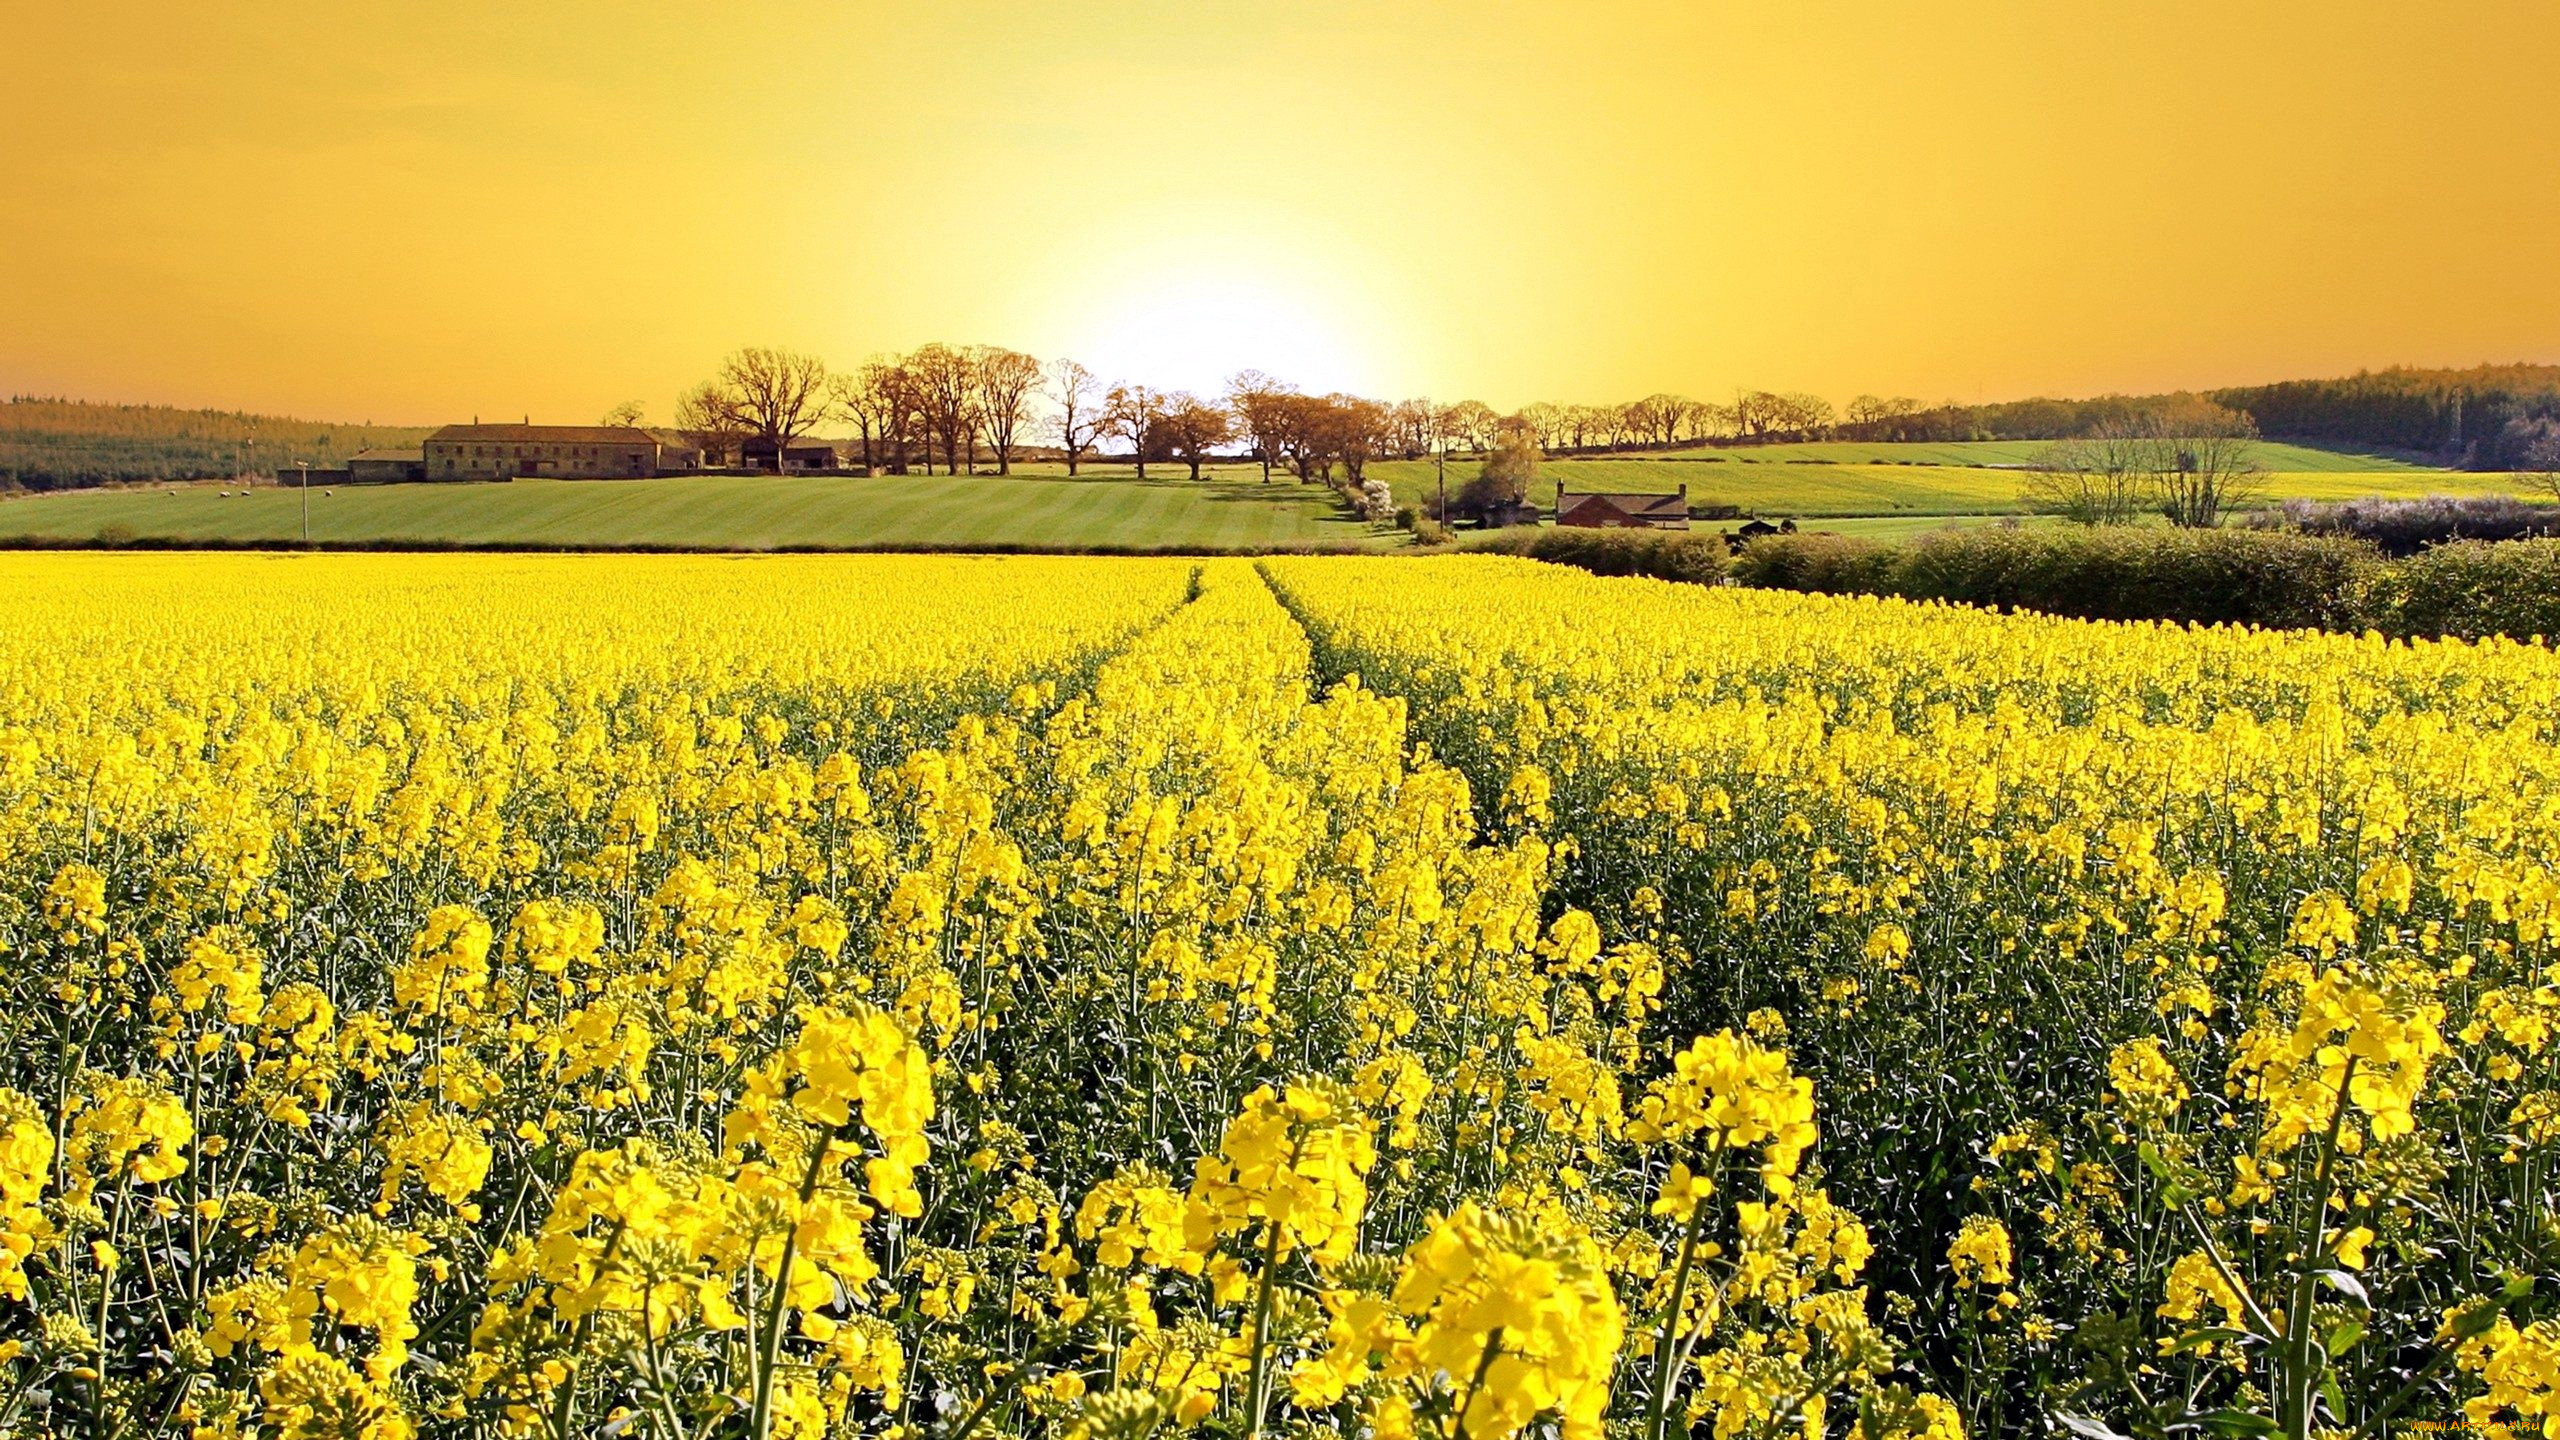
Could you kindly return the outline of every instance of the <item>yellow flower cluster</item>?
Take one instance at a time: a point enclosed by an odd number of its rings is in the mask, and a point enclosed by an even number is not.
[[[1667,957],[1673,1011],[1749,1032],[1772,1015],[1824,1101],[1827,1186],[1881,1206],[1903,1276],[1935,1268],[1908,1240],[1955,1221],[1912,1177],[1978,1155],[1971,1208],[2009,1237],[2019,1315],[1968,1312],[1963,1296],[1988,1287],[1986,1230],[1958,1232],[1955,1295],[1925,1321],[1965,1363],[1950,1378],[1974,1424],[2049,1426],[2064,1412],[2173,1427],[2193,1418],[2152,1398],[2144,1373],[2174,1364],[2198,1411],[2257,1409],[2282,1434],[2385,1425],[2407,1347],[2428,1347],[2444,1291],[2504,1294],[2514,1273],[2547,1273],[2549,1250],[2500,1218],[2560,1205],[2547,1168],[2560,1127],[2549,1041],[2560,1002],[2560,663],[2544,645],[2381,642],[2377,637],[2097,624],[1883,600],[1782,595],[1593,577],[1511,560],[1422,561],[1383,586],[1359,566],[1277,559],[1264,568],[1332,663],[1408,700],[1434,756],[1464,771],[1506,826],[1557,848],[1561,897]],[[2078,1316],[2156,1312],[2161,1324],[2122,1340],[2081,1399],[2021,1392],[2033,1375],[2093,1365]],[[1684,1169],[1656,1202],[1675,1214],[1713,1181]]]
[[[1419,1378],[1425,1390],[1447,1389],[1453,1436],[1512,1436],[1541,1414],[1555,1416],[1564,1435],[1582,1440],[1598,1436],[1609,1400],[1611,1371],[1624,1334],[1624,1319],[1596,1245],[1586,1237],[1560,1235],[1536,1217],[1490,1214],[1471,1202],[1453,1212],[1412,1248],[1392,1298],[1412,1328],[1410,1338],[1397,1344],[1389,1371]],[[1373,1418],[1381,1436],[1411,1435],[1416,1429],[1411,1402],[1398,1393]]]
[[[1319,1084],[1293,1083],[1278,1091],[1267,1084],[1246,1097],[1238,1114],[1227,1123],[1217,1154],[1201,1158],[1191,1186],[1184,1224],[1187,1245],[1204,1252],[1224,1236],[1240,1233],[1258,1221],[1269,1228],[1266,1248],[1273,1259],[1302,1248],[1322,1262],[1346,1259],[1356,1241],[1367,1199],[1366,1176],[1377,1156],[1368,1121]]]
[[[2538,1288],[2560,1128],[2560,667],[2543,648],[2123,627],[1605,579],[1519,561],[0,556],[0,940],[23,1003],[0,1008],[0,1386],[28,1431],[255,1435],[1167,1440],[1343,1431],[1380,1439],[2017,1434],[2096,1414],[2127,1434],[2198,1428],[2353,1431],[2416,1366],[2500,1418],[2537,1416],[2549,1320]]]

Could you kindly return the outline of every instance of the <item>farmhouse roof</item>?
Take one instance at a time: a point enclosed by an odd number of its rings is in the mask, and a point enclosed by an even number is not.
[[[1587,503],[1599,502],[1632,518],[1669,517],[1686,519],[1688,515],[1688,502],[1683,494],[1625,492],[1567,492],[1564,502],[1568,508],[1579,508]]]
[[[387,462],[418,462],[423,460],[423,446],[410,446],[406,447],[382,447],[370,448],[357,452],[350,459],[356,461]]]
[[[520,424],[462,424],[444,426],[429,436],[428,440],[446,442],[592,444],[640,444],[659,443],[649,432],[633,427],[611,426],[555,426]]]

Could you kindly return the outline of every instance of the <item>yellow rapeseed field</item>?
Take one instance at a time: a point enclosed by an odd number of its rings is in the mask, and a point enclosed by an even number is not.
[[[0,557],[0,1416],[0,1434],[398,1440],[413,1436],[1497,1440],[1944,1440],[1990,1434],[2375,1436],[2415,1418],[2540,1425],[2560,1410],[2555,1019],[2560,1017],[2560,660],[2543,647],[2110,626],[1595,577],[1515,559]]]

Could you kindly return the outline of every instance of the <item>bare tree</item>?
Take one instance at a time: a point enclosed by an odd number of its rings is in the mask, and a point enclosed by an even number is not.
[[[2034,509],[2081,525],[2108,526],[2130,524],[2152,498],[2150,441],[2135,424],[2109,423],[2096,428],[2090,435],[2059,441],[2047,447],[2022,485],[2022,496]]]
[[[1010,475],[1010,462],[1018,433],[1029,424],[1032,400],[1043,374],[1040,361],[1030,355],[1000,347],[977,347],[972,353],[976,385],[976,411],[997,461],[999,475]]]
[[[933,342],[921,347],[906,359],[905,367],[914,380],[919,408],[925,420],[928,444],[940,440],[946,474],[961,473],[963,447],[969,449],[972,473],[978,416],[977,405],[978,390],[975,359],[968,351]]]
[[[1747,440],[1760,440],[1792,430],[1793,407],[1788,397],[1764,390],[1737,391],[1733,409],[1737,434]]]
[[[1843,418],[1847,424],[1855,426],[1875,426],[1917,414],[1922,407],[1918,400],[1906,397],[1881,397],[1870,394],[1862,394],[1851,399],[1843,410]]]
[[[1047,397],[1055,408],[1054,426],[1064,452],[1068,475],[1077,475],[1082,456],[1106,431],[1099,378],[1087,368],[1071,359],[1061,358],[1050,363]]]
[[[704,382],[680,397],[675,412],[675,426],[702,452],[704,468],[727,468],[749,437],[735,410],[716,382]]]
[[[2547,418],[2526,422],[2521,428],[2530,432],[2518,436],[2515,448],[2517,475],[2523,481],[2560,499],[2560,424]]]
[[[1162,442],[1157,430],[1165,414],[1165,396],[1148,386],[1135,384],[1122,384],[1113,387],[1106,397],[1104,413],[1110,432],[1129,440],[1132,446],[1137,478],[1143,479],[1150,449]]]
[[[2175,526],[2210,529],[2254,500],[2262,489],[2256,457],[2257,429],[2251,417],[2206,400],[2171,405],[2142,417],[2138,423],[2148,432],[2159,510]]]
[[[1295,397],[1293,388],[1261,372],[1247,369],[1229,378],[1226,401],[1241,434],[1261,466],[1264,484],[1270,481],[1275,461],[1280,461],[1290,423],[1291,399]]]
[[[1393,433],[1393,448],[1406,459],[1416,458],[1432,450],[1438,438],[1438,411],[1428,398],[1415,398],[1396,403],[1389,409],[1389,423]]]
[[[1438,420],[1441,434],[1472,453],[1482,453],[1491,443],[1499,418],[1496,412],[1482,402],[1469,400],[1458,402],[1441,411]]]
[[[2255,425],[2247,416],[2201,398],[2184,397],[2146,410],[2104,417],[2086,435],[2054,443],[2041,456],[2039,470],[2026,481],[2024,495],[2040,508],[2085,525],[2129,524],[2145,507],[2154,508],[2176,526],[2211,529],[2258,494]]]
[[[1559,448],[1566,443],[1568,424],[1567,407],[1545,402],[1535,402],[1523,407],[1514,418],[1527,428],[1541,449]]]
[[[1830,402],[1818,396],[1800,391],[1774,397],[1779,407],[1774,427],[1803,440],[1818,440],[1828,433],[1835,420],[1835,412]]]
[[[687,424],[681,416],[679,426],[722,434],[736,433],[772,450],[776,473],[783,471],[786,450],[825,420],[831,405],[829,375],[823,362],[812,356],[773,348],[748,347],[731,354],[713,379],[685,397],[698,424]]]
[[[1224,407],[1183,391],[1165,397],[1161,427],[1173,454],[1188,465],[1190,479],[1200,480],[1203,461],[1209,451],[1232,438],[1234,432],[1233,419]]]
[[[893,358],[877,357],[865,363],[858,371],[838,376],[834,392],[839,411],[857,426],[865,473],[879,473],[891,435],[904,430],[904,413],[909,407],[908,385],[904,373]],[[895,469],[904,472],[905,458],[902,445]]]
[[[599,423],[605,427],[638,428],[644,424],[645,409],[640,401],[625,401],[612,407],[601,418]]]
[[[2560,440],[2547,439],[2535,443],[2525,453],[2521,461],[2528,480],[2538,488],[2560,499]]]
[[[1693,424],[1699,406],[1697,401],[1667,393],[1658,393],[1635,402],[1628,407],[1632,426],[1646,439],[1665,446],[1676,444]]]
[[[882,426],[891,474],[906,475],[919,451],[928,475],[932,473],[931,430],[926,416],[922,390],[913,372],[899,359],[889,358],[880,379],[883,387]]]

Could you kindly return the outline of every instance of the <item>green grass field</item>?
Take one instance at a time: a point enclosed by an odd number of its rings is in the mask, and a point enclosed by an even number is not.
[[[310,537],[319,544],[414,540],[483,545],[647,545],[757,548],[844,545],[1260,548],[1273,546],[1393,544],[1347,514],[1329,490],[1277,480],[1265,486],[1256,467],[1224,467],[1195,483],[1159,466],[1142,482],[1117,465],[1071,480],[1056,466],[1036,466],[1009,476],[708,476],[631,480],[519,480],[507,483],[340,486],[310,494]],[[301,497],[290,487],[197,483],[25,497],[0,502],[0,535],[84,540],[116,526],[140,539],[247,543],[292,541],[300,535]]]
[[[465,545],[626,545],[719,548],[832,546],[1252,549],[1309,545],[1391,546],[1402,541],[1351,518],[1328,490],[1278,478],[1266,486],[1253,465],[1216,467],[1199,483],[1163,466],[1141,482],[1123,465],[1092,467],[1076,479],[1047,464],[1022,467],[1015,476],[690,476],[638,481],[530,479],[507,483],[332,487],[311,492],[311,540],[320,543],[430,542]],[[1671,493],[1685,482],[1694,505],[1733,505],[1748,514],[1797,517],[1845,532],[1898,538],[1955,521],[2020,513],[2022,473],[1973,465],[1710,463],[1688,458],[1553,459],[1542,464],[1533,499],[1548,505],[1560,480],[1574,489]],[[196,482],[0,499],[0,536],[82,541],[110,533],[153,542],[288,543],[300,535],[301,497],[288,486]],[[2389,466],[2367,470],[2284,470],[2263,476],[2263,501],[2516,491],[2514,477]],[[1435,484],[1429,462],[1377,462],[1403,504],[1420,504]],[[1474,461],[1449,466],[1452,490],[1476,472]]]
[[[1808,517],[1878,517],[2016,513],[2024,509],[2020,470],[1890,464],[1714,464],[1695,461],[1627,458],[1543,461],[1532,497],[1540,506],[1551,506],[1559,481],[1574,490],[1670,493],[1686,483],[1693,506],[1734,505],[1747,514]],[[2361,471],[2275,470],[2261,477],[2264,503],[2296,498],[2324,500],[2515,492],[2520,488],[2512,476],[2402,467]],[[1430,461],[1377,463],[1402,504],[1420,504],[1437,483]],[[1452,492],[1478,469],[1473,461],[1449,464],[1448,482]]]
[[[1946,466],[2021,466],[2035,464],[2051,441],[1971,441],[1932,443],[1813,442],[1628,452],[1630,457],[1686,461],[1695,464],[1830,464]],[[2400,457],[2292,443],[2260,441],[2257,454],[2264,469],[2277,472],[2425,470],[2440,469]]]

